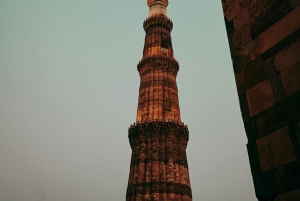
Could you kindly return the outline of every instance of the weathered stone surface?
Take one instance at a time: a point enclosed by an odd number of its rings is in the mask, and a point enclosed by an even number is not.
[[[283,18],[268,29],[259,36],[260,41],[256,49],[252,54],[251,52],[251,57],[253,58],[263,53],[272,47],[291,34],[300,28],[300,20],[293,20],[295,19],[299,19],[300,17],[300,7],[298,7],[293,10]]]
[[[234,20],[234,24],[236,29],[238,30],[243,26],[248,23],[249,23],[250,19],[249,13],[247,9],[244,9]]]
[[[256,17],[260,15],[262,13],[266,12],[266,11],[270,6],[270,4],[271,0],[246,0],[250,2],[249,9],[253,16],[254,15]]]
[[[261,55],[262,59],[264,62],[274,57],[282,51],[290,46],[294,43],[298,41],[299,39],[300,33],[300,29],[298,29],[298,30],[294,32],[290,35],[284,39],[268,50],[262,54]]]
[[[274,173],[273,174],[275,179],[274,184],[275,189],[278,194],[291,191],[300,188],[300,166],[299,161],[295,161],[279,167],[273,170],[270,171]]]
[[[285,98],[286,98],[285,93],[282,82],[281,77],[276,70],[275,66],[274,59],[270,59],[264,63],[264,72],[266,76],[266,79],[270,81],[274,96],[276,103],[279,102]]]
[[[300,91],[300,61],[299,63],[290,68],[283,72],[281,74],[282,81],[286,96],[288,97],[299,91]]]
[[[281,129],[264,137],[257,140],[258,151],[260,159],[261,169],[264,172],[279,166],[282,165],[292,162],[296,160],[296,158],[292,142],[289,133],[288,127],[285,127]]]
[[[257,38],[251,41],[252,42],[247,43],[247,45],[235,48],[234,49],[232,45],[231,48],[231,52],[233,56],[237,56],[239,57],[244,56],[248,56],[250,55],[251,60],[253,60],[257,57],[255,54],[253,58],[251,53],[255,51],[257,47],[257,46],[259,43],[259,38]],[[243,42],[243,39],[241,39],[241,42]],[[243,44],[241,43],[240,43],[241,45]]]
[[[299,201],[300,197],[300,189],[298,189],[296,190],[290,191],[286,193],[279,194],[275,199],[274,201]]]
[[[300,0],[237,0],[222,0],[226,29],[229,41],[240,104],[241,112],[248,140],[247,148],[257,199],[263,201],[290,200],[300,200],[298,193],[291,195],[283,194],[300,188],[300,163],[296,160],[300,160],[300,130],[299,126],[300,118],[300,42]],[[282,132],[283,127],[287,132]]]
[[[264,81],[250,89],[246,92],[250,111],[250,116],[253,116],[259,113],[275,104],[275,101],[270,83],[271,82],[265,81]]]
[[[295,64],[299,62],[300,62],[300,40],[287,49],[279,53],[275,58],[275,65],[277,70],[281,72],[286,70]]]
[[[224,12],[224,16],[226,17],[228,21],[231,21],[233,19],[242,11],[239,3],[238,0],[222,0],[223,8]]]
[[[264,73],[267,80],[269,80],[276,76],[277,74],[276,67],[275,69],[274,59],[269,59],[268,61],[264,62]]]
[[[291,11],[292,9],[288,1],[274,0],[273,0],[269,2],[269,4],[268,9],[264,12],[263,12],[257,17],[256,17],[254,22],[251,27],[251,34],[252,38],[254,38],[258,37],[258,36],[269,28]]]
[[[242,36],[240,31],[235,31],[232,35],[230,40],[231,42],[231,48],[235,49],[240,48],[242,47],[243,43]]]
[[[283,86],[281,78],[281,76],[279,75],[276,76],[269,80],[271,81],[270,82],[272,87],[272,88],[274,96],[276,103],[277,103],[286,98],[285,92]]]
[[[259,174],[253,176],[256,194],[258,198],[258,200],[270,200],[275,201],[277,197],[276,193],[277,194],[282,194],[285,192],[290,192],[296,189],[300,189],[300,166],[299,161],[295,161],[282,166],[279,166],[271,170],[264,172],[259,173]]]
[[[235,73],[241,69],[247,66],[247,65],[251,60],[250,56],[243,56],[238,59],[239,60],[233,61],[233,65]]]
[[[275,105],[254,116],[257,130],[258,138],[263,137],[269,134],[270,133],[275,131],[283,127],[288,126],[289,122],[289,121],[286,117],[285,112],[285,108],[278,104],[275,104]]]
[[[240,94],[253,87],[264,80],[265,78],[264,71],[264,67],[262,61],[260,57],[257,57],[256,59],[248,63],[247,66],[241,69],[235,73],[236,83],[238,91],[238,94]]]
[[[243,45],[245,45],[249,44],[252,40],[252,38],[250,30],[250,26],[249,25],[245,25],[247,26],[243,26],[241,29],[241,33],[243,42]]]

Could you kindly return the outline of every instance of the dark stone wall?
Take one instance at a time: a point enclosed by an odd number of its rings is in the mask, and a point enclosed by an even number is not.
[[[226,27],[236,81],[237,91],[239,97],[241,112],[248,140],[247,148],[257,199],[263,201],[281,201],[300,200],[300,74],[300,0],[222,0]]]

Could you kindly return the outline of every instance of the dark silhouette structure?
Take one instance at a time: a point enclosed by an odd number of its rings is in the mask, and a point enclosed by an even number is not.
[[[126,201],[192,201],[192,195],[190,185],[188,167],[186,155],[186,149],[189,136],[188,127],[181,122],[176,79],[177,73],[179,69],[179,64],[174,58],[170,32],[173,26],[172,22],[167,18],[167,12],[168,0],[148,0],[149,12],[149,17],[144,23],[144,28],[146,35],[143,56],[137,67],[140,75],[140,84],[138,105],[136,123],[129,128],[129,139],[132,150],[132,154],[129,178],[126,197]]]
[[[300,0],[222,0],[226,26],[235,76],[241,111],[248,140],[247,149],[257,198],[261,201],[300,201],[300,94]]]

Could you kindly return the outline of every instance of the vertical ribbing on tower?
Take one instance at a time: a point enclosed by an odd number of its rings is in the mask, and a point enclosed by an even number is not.
[[[132,153],[127,191],[126,197],[126,201],[191,201],[192,197],[186,153],[186,149],[189,136],[188,127],[181,122],[176,78],[179,68],[179,64],[174,58],[171,37],[171,32],[174,24],[167,17],[167,12],[168,0],[148,0],[147,3],[149,7],[149,18],[145,20],[143,26],[146,33],[143,56],[137,67],[140,75],[140,84],[138,105],[136,123],[130,126],[128,133],[129,141],[132,149]]]

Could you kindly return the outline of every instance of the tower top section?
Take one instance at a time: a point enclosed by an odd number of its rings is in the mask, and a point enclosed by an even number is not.
[[[149,7],[153,4],[162,4],[166,7],[167,7],[169,3],[168,4],[168,0],[147,0],[147,3]]]
[[[167,9],[166,9],[169,3],[168,0],[147,0],[147,3],[149,7],[149,17],[156,15],[160,15],[162,14],[166,16],[167,16]]]

